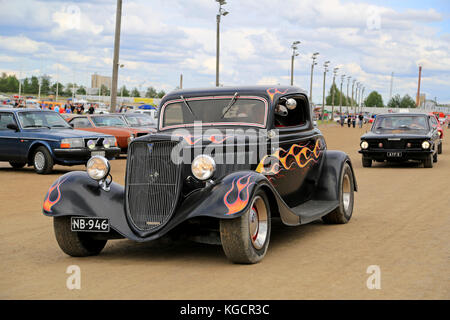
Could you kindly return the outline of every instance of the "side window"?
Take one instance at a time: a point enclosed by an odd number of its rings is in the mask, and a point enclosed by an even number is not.
[[[11,130],[7,128],[8,123],[9,124],[16,124],[16,122],[12,113],[0,113],[0,130]]]
[[[285,127],[293,127],[302,126],[306,124],[308,119],[308,114],[309,106],[307,101],[304,97],[300,96],[296,96],[288,99],[284,98],[279,99],[278,104],[275,108],[274,122],[275,126],[280,128]],[[295,101],[294,106],[291,102]]]
[[[93,127],[87,118],[74,118],[68,123],[73,124],[74,129],[75,128],[84,128]]]

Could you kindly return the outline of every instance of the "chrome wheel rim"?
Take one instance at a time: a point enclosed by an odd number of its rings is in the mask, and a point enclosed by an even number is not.
[[[266,241],[268,229],[268,220],[267,209],[264,201],[262,197],[257,196],[253,199],[249,214],[249,233],[252,244],[256,250],[262,249]]]
[[[346,211],[347,213],[350,206],[352,193],[351,195],[351,189],[350,176],[349,178],[348,174],[345,174],[343,178],[342,191],[343,198],[343,202],[345,213]]]
[[[42,170],[44,168],[45,164],[45,157],[43,153],[39,151],[35,154],[34,161],[35,168],[38,170]]]

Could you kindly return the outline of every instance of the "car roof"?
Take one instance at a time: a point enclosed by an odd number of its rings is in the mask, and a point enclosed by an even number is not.
[[[54,112],[56,111],[48,110],[44,110],[36,108],[1,108],[0,111],[9,112],[25,112],[29,111],[46,112]]]
[[[416,112],[414,113],[388,113],[378,114],[377,117],[384,116],[427,116],[427,114],[425,113]]]
[[[274,94],[289,94],[296,93],[307,94],[306,91],[298,87],[292,86],[270,85],[257,85],[253,86],[240,86],[218,87],[200,88],[180,89],[172,91],[165,95],[161,101],[161,106],[165,101],[175,99],[179,99],[182,94],[185,98],[186,97],[212,96],[217,95],[228,95],[233,96],[236,92],[243,95],[249,95],[266,96],[270,102],[273,100]]]

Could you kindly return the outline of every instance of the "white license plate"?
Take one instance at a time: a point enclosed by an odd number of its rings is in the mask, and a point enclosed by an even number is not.
[[[402,157],[402,153],[400,152],[388,152],[387,155],[389,157]]]
[[[91,156],[103,156],[104,158],[105,154],[105,151],[91,151]]]
[[[78,232],[109,232],[110,230],[109,219],[105,218],[97,218],[77,217],[71,217],[71,231]]]

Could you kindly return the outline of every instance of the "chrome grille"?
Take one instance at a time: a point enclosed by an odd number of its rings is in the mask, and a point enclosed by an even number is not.
[[[177,143],[173,141],[161,141],[151,142],[144,141],[140,142],[135,142],[131,144],[128,156],[127,179],[126,187],[127,197],[127,208],[129,217],[136,228],[142,231],[149,231],[163,225],[169,220],[173,213],[175,208],[179,193],[181,165],[177,165],[171,161],[171,152],[173,148]]]

